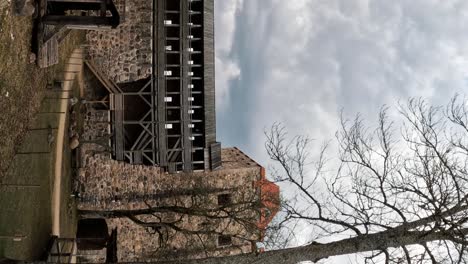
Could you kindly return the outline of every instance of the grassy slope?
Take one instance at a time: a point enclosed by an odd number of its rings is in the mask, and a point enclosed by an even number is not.
[[[63,71],[66,60],[76,46],[84,41],[84,32],[74,32],[60,45],[60,64],[44,69],[39,69],[35,63],[30,63],[30,49],[32,26],[32,21],[28,18],[12,16],[8,8],[0,9],[0,114],[0,161],[0,179],[2,172],[6,171],[10,165],[10,161],[14,155],[15,148],[22,142],[22,137],[34,118],[35,114],[38,110],[45,91],[46,84],[55,78],[60,78]]]
[[[22,154],[15,156],[11,166],[3,179],[3,183],[23,185],[37,185],[40,187],[2,187],[2,192],[0,192],[0,204],[2,211],[0,214],[0,234],[7,235],[19,235],[28,236],[22,242],[15,242],[8,238],[0,239],[0,256],[16,259],[21,259],[28,260],[37,259],[43,251],[47,243],[51,229],[51,206],[50,197],[53,183],[51,178],[53,170],[54,152],[50,153],[32,154]],[[24,137],[24,142],[18,151],[25,152],[46,152],[54,149],[54,146],[49,147],[47,140],[47,130],[34,130],[27,133]],[[37,129],[46,127],[49,125],[56,128],[57,118],[53,118],[49,115],[44,114],[37,118],[34,125]],[[46,100],[41,108],[41,111],[57,111],[56,101]]]
[[[45,84],[44,71],[37,70],[34,64],[29,63],[31,32],[31,24],[30,19],[11,16],[11,12],[6,8],[0,11],[0,114],[0,138],[1,142],[0,153],[0,172],[4,172],[8,167],[14,152],[15,146],[20,139],[27,127],[29,121],[33,116],[33,112],[38,108],[43,92],[42,88]]]
[[[44,251],[50,237],[51,229],[51,197],[53,185],[55,154],[55,145],[49,146],[47,139],[49,125],[53,128],[57,127],[58,121],[58,115],[50,112],[55,112],[59,110],[59,99],[52,99],[58,94],[47,92],[37,116],[30,126],[31,128],[25,135],[16,155],[12,161],[10,168],[4,176],[2,183],[16,185],[0,187],[0,235],[27,235],[26,239],[20,242],[15,242],[11,239],[6,238],[0,239],[0,257],[24,260],[37,260]],[[70,198],[71,190],[71,163],[68,143],[65,139],[63,151],[62,180],[61,185],[60,228],[62,237],[73,237],[76,230],[76,213],[74,199]]]
[[[54,78],[60,78],[69,54],[83,39],[83,33],[72,33],[61,46],[60,53],[60,64],[46,69],[38,69],[35,64],[29,64],[31,32],[31,20],[27,18],[13,17],[7,9],[2,9],[0,13],[0,114],[0,171],[0,183],[7,184],[24,184],[37,185],[41,187],[0,187],[0,256],[21,259],[36,259],[41,254],[50,234],[51,228],[51,194],[53,182],[53,174],[54,154],[26,154],[14,155],[15,151],[20,152],[41,152],[48,151],[47,130],[33,130],[56,126],[58,116],[54,114],[35,114],[39,112],[57,111],[59,100],[43,99],[45,97],[55,97],[53,93],[45,92],[46,83]],[[75,214],[73,210],[68,213],[68,208],[70,188],[70,161],[68,148],[64,148],[64,175],[62,189],[64,194],[61,209],[62,219],[61,228],[68,236],[73,234]],[[28,236],[21,242],[14,242],[1,236],[22,235]]]

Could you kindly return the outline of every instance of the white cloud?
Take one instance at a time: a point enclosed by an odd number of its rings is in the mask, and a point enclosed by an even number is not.
[[[241,79],[237,85],[245,87],[244,98],[236,96],[237,102],[229,102],[242,108],[246,102],[254,103],[249,114],[241,116],[249,118],[248,125],[249,132],[247,137],[238,136],[239,145],[247,146],[246,152],[266,166],[268,162],[263,145],[264,141],[263,129],[276,121],[284,122],[291,134],[307,134],[318,140],[332,139],[338,126],[339,111],[343,108],[349,117],[359,112],[366,118],[375,119],[378,111],[383,104],[394,106],[400,101],[412,96],[423,96],[437,104],[446,102],[455,92],[467,93],[468,61],[468,0],[396,0],[392,1],[370,0],[293,0],[289,1],[265,0],[248,0],[243,2],[226,0],[221,0],[222,4],[237,12],[227,12],[233,20],[224,20],[228,40],[224,39],[225,33],[218,28],[217,37],[221,43],[218,68],[218,93],[228,102],[228,80]]]
[[[249,86],[258,103],[251,117],[250,152],[264,161],[263,138],[262,129],[275,121],[284,121],[292,133],[306,133],[317,139],[332,138],[336,129],[339,111],[343,108],[350,115],[360,111],[365,117],[375,114],[382,104],[395,105],[398,100],[403,100],[410,96],[424,96],[436,102],[444,100],[455,91],[465,91],[468,65],[468,28],[468,1],[420,1],[334,0],[325,1],[315,0],[297,0],[293,1],[245,1],[241,10],[236,2],[238,34],[233,41],[234,57],[238,56],[241,67],[239,71],[231,60],[226,61],[219,57],[223,64],[220,69],[227,69],[224,79],[249,77],[244,85]],[[238,40],[245,44],[236,47]]]
[[[216,107],[220,110],[225,107],[229,102],[229,82],[239,77],[241,72],[239,66],[234,62],[228,59],[222,59],[222,56],[216,56]]]
[[[232,47],[235,30],[235,25],[236,15],[240,10],[243,0],[234,0],[230,1],[215,1],[215,16],[216,24],[215,22],[216,38],[215,42],[216,44],[216,65],[217,107],[221,108],[225,106],[229,103],[229,82],[234,79],[238,78],[240,75],[240,69],[238,65],[234,60],[230,59],[230,55]]]
[[[229,1],[215,1],[215,14],[216,22],[215,26],[217,31],[216,37],[217,53],[229,53],[232,47],[234,30],[235,30],[235,25],[236,13],[239,12],[242,6],[243,0],[231,0]]]

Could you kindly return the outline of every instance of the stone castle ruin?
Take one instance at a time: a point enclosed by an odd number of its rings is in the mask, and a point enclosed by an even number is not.
[[[76,151],[77,176],[75,188],[79,196],[78,209],[87,217],[105,217],[109,226],[118,230],[117,249],[119,261],[140,261],[221,256],[258,251],[256,243],[263,239],[263,232],[279,208],[279,188],[265,178],[265,169],[237,148],[221,148],[221,143],[216,142],[214,91],[214,47],[213,0],[176,1],[172,0],[141,0],[129,1],[119,0],[115,3],[121,13],[122,23],[116,29],[101,31],[89,31],[86,37],[88,42],[84,89],[76,119],[80,143]],[[102,251],[83,261],[103,261],[106,254]]]

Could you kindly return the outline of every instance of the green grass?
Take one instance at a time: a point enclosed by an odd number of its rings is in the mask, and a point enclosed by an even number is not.
[[[20,242],[16,242],[9,238],[0,238],[0,259],[4,257],[19,260],[37,260],[42,256],[50,238],[52,224],[51,205],[51,198],[54,181],[55,147],[54,142],[51,147],[47,141],[49,125],[52,129],[56,138],[59,114],[50,112],[59,112],[60,99],[49,99],[57,97],[57,93],[47,92],[36,118],[23,139],[23,143],[18,150],[18,154],[14,157],[13,162],[2,181],[3,186],[0,186],[0,208],[2,208],[0,215],[0,236],[12,236],[19,235],[27,237]],[[75,199],[71,197],[72,174],[71,163],[71,153],[68,146],[68,141],[64,140],[61,191],[60,216],[60,229],[62,237],[75,237],[77,217]],[[65,134],[65,139],[69,138]]]
[[[13,17],[7,8],[0,10],[0,111],[2,114],[0,117],[0,137],[2,144],[0,148],[0,172],[5,171],[11,163],[7,162],[12,158],[16,145],[23,135],[28,125],[33,116],[30,110],[37,109],[43,92],[38,88],[46,84],[41,77],[41,71],[36,69],[35,65],[29,63],[31,32],[31,23],[29,19],[21,17]]]
[[[40,69],[34,64],[29,62],[32,25],[31,19],[22,17],[13,17],[7,8],[0,9],[0,114],[0,182],[0,207],[0,259],[7,258],[22,260],[37,260],[43,253],[51,234],[51,200],[53,181],[55,156],[53,152],[46,153],[50,150],[55,150],[55,145],[50,147],[47,142],[48,126],[56,128],[58,123],[58,114],[45,113],[58,111],[59,100],[46,98],[57,97],[56,93],[46,92],[46,84],[55,78],[59,79],[63,78],[63,71],[69,56],[75,47],[84,41],[84,32],[72,32],[60,46],[60,64],[44,69]],[[67,140],[65,140],[63,163],[63,173],[61,189],[62,197],[60,212],[61,216],[60,228],[63,236],[73,237],[76,230],[76,213],[74,199],[70,199],[71,183],[70,153]],[[7,237],[16,235],[25,236],[19,243]]]
[[[14,184],[19,186],[2,186],[0,194],[0,205],[2,209],[0,216],[0,235],[9,236],[20,235],[26,237],[22,242],[15,242],[11,239],[7,238],[0,239],[0,257],[23,260],[33,260],[38,259],[44,250],[51,232],[51,195],[53,183],[54,159],[54,144],[50,148],[47,140],[48,126],[57,127],[58,115],[45,113],[39,115],[32,128],[44,130],[30,130],[24,137],[24,142],[18,150],[22,153],[30,153],[16,155],[2,182],[4,184]],[[41,112],[58,111],[57,100],[45,100],[41,108]],[[47,152],[51,152],[33,154],[33,152]]]
[[[45,69],[38,68],[35,63],[30,63],[32,31],[32,20],[29,18],[12,16],[8,8],[0,9],[0,114],[0,143],[0,177],[7,170],[10,165],[10,161],[14,155],[15,150],[20,143],[40,106],[40,103],[44,95],[46,84],[55,78],[59,77],[64,68],[66,60],[77,45],[84,42],[84,31],[73,31],[60,46],[60,63]]]

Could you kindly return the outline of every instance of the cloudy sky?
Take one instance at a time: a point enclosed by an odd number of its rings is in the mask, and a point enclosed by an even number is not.
[[[332,139],[337,128],[338,114],[342,108],[349,117],[359,112],[366,116],[374,117],[381,105],[395,106],[398,101],[413,96],[423,96],[435,103],[443,103],[456,92],[462,93],[468,89],[468,0],[303,0],[217,0],[216,5],[216,64],[218,137],[224,146],[237,146],[263,164],[268,165],[263,146],[264,142],[263,130],[277,120],[288,126],[290,134],[306,134],[316,139]]]
[[[216,66],[218,138],[224,146],[237,146],[265,166],[269,165],[264,148],[263,130],[278,120],[286,125],[291,135],[305,134],[319,141],[332,139],[338,127],[338,117],[342,109],[349,118],[360,112],[368,120],[375,120],[380,107],[385,104],[392,107],[410,97],[422,96],[434,104],[443,104],[456,93],[466,94],[468,89],[468,1],[464,0],[285,0],[217,0],[215,5],[216,17]],[[335,263],[348,263],[342,258]]]

